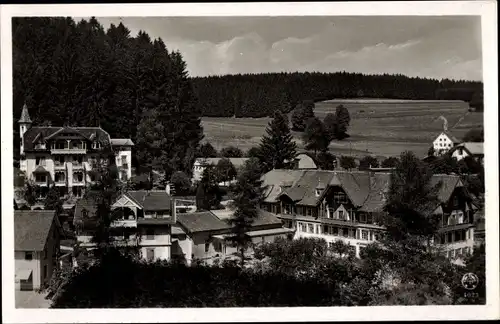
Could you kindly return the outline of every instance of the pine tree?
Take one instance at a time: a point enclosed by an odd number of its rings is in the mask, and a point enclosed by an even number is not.
[[[274,169],[281,169],[290,167],[290,164],[294,159],[296,155],[296,144],[294,141],[288,125],[288,120],[285,114],[278,111],[274,114],[274,118],[270,121],[266,130],[266,134],[262,137],[260,145],[258,149],[258,157],[264,172]]]
[[[262,199],[264,190],[262,186],[261,171],[259,163],[257,159],[251,159],[246,161],[242,171],[238,177],[237,182],[232,189],[234,196],[234,203],[235,211],[233,216],[229,219],[229,223],[233,226],[233,235],[231,238],[238,247],[241,259],[241,266],[243,269],[245,258],[245,251],[248,245],[251,240],[247,233],[250,229],[253,222],[258,216],[259,206]]]

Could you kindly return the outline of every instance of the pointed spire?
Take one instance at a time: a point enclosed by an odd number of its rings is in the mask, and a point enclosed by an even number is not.
[[[31,124],[32,122],[29,115],[28,110],[26,103],[24,103],[20,120],[19,119],[19,123],[29,123]]]

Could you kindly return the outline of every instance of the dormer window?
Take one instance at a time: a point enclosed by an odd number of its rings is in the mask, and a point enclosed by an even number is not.
[[[101,143],[97,141],[94,141],[92,144],[92,148],[95,149],[100,149],[101,147]]]

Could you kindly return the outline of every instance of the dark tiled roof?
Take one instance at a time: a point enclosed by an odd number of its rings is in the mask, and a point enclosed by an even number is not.
[[[142,190],[140,191],[129,191],[124,195],[126,195],[143,208],[144,212],[145,211],[171,210],[171,196],[164,191],[148,191]]]
[[[55,220],[55,211],[51,210],[35,210],[23,211],[18,210],[14,211],[15,235],[15,251],[43,251],[50,232],[51,227]]]
[[[281,225],[282,223],[280,219],[278,218],[273,214],[264,210],[259,209],[257,218],[256,218],[252,224],[252,228],[253,226],[272,225],[277,225],[277,224]]]
[[[134,146],[134,144],[132,140],[127,138],[115,138],[111,139],[111,145],[114,146]]]
[[[264,202],[276,202],[281,194],[280,187],[285,182],[292,183],[292,187],[285,190],[284,192],[293,199],[296,200],[298,205],[316,206],[322,198],[322,196],[316,196],[315,189],[319,183],[327,183],[331,186],[338,186],[342,187],[354,205],[361,208],[362,211],[373,212],[381,211],[385,205],[384,195],[389,188],[390,180],[390,173],[379,172],[373,173],[361,171],[333,171],[311,170],[273,170],[263,175],[263,183],[267,188]],[[439,191],[438,197],[441,202],[445,202],[449,200],[455,188],[463,185],[458,176],[448,175],[436,175],[431,179],[431,184],[437,184],[440,180],[442,184]]]
[[[85,138],[90,140],[91,137],[95,136],[95,139],[99,141],[104,144],[110,143],[110,137],[108,133],[99,127],[39,127],[35,126],[28,129],[24,136],[24,147],[25,151],[29,151],[34,149],[34,140],[38,138],[49,139],[54,136],[58,133],[65,131],[78,133]]]
[[[224,221],[218,218],[216,215],[209,211],[205,212],[185,213],[177,213],[177,221],[190,233],[209,231],[213,231],[226,229],[230,229],[230,226]]]

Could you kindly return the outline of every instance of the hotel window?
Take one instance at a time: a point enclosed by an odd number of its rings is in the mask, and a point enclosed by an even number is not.
[[[55,144],[55,148],[61,150],[66,148],[66,143],[68,142],[62,141],[57,141]]]
[[[332,235],[339,236],[341,236],[341,229],[340,229],[336,227],[330,227],[330,230],[332,231],[330,231]]]
[[[338,219],[342,220],[346,220],[345,219],[344,211],[343,210],[339,210],[338,213]]]
[[[33,258],[33,252],[25,252],[25,260],[32,260]]]
[[[208,253],[210,248],[210,242],[206,242],[205,245],[205,253]]]
[[[100,142],[96,141],[92,143],[92,147],[93,149],[97,149],[101,148],[101,146]]]
[[[361,234],[362,240],[368,240],[368,232],[363,230],[362,229]]]
[[[122,165],[127,164],[127,157],[126,155],[122,155],[121,157],[121,161]]]
[[[453,243],[452,234],[450,231],[448,234],[447,232],[447,243]]]
[[[59,165],[64,164],[65,160],[65,157],[62,155],[57,155],[54,160],[56,165]]]
[[[343,229],[341,228],[337,228],[338,234],[335,235],[342,236],[343,236]]]
[[[41,156],[43,157],[36,157],[36,166],[45,166],[45,157]]]
[[[312,224],[308,224],[308,232],[310,233],[314,233],[314,225]]]
[[[310,207],[305,207],[307,210],[307,216],[312,216],[313,212],[312,214],[312,208]]]
[[[373,218],[372,214],[368,213],[370,214],[367,214],[366,222],[369,224],[372,224],[373,222]]]
[[[307,232],[307,227],[305,223],[301,223],[300,227],[301,225],[301,231],[303,232]]]
[[[73,163],[78,165],[83,163],[83,157],[81,156],[73,156]]]
[[[76,172],[74,173],[73,174],[73,181],[76,182],[83,182],[83,173],[81,172]]]
[[[342,230],[342,236],[346,238],[349,237],[349,230],[345,228],[343,229]]]
[[[83,191],[82,186],[76,186],[72,187],[73,196],[76,197],[82,197],[83,195]]]
[[[366,223],[366,215],[364,213],[360,213],[362,214],[359,214],[359,221],[362,223]]]
[[[463,224],[464,222],[464,213],[461,211],[460,210],[457,214],[457,224]]]

